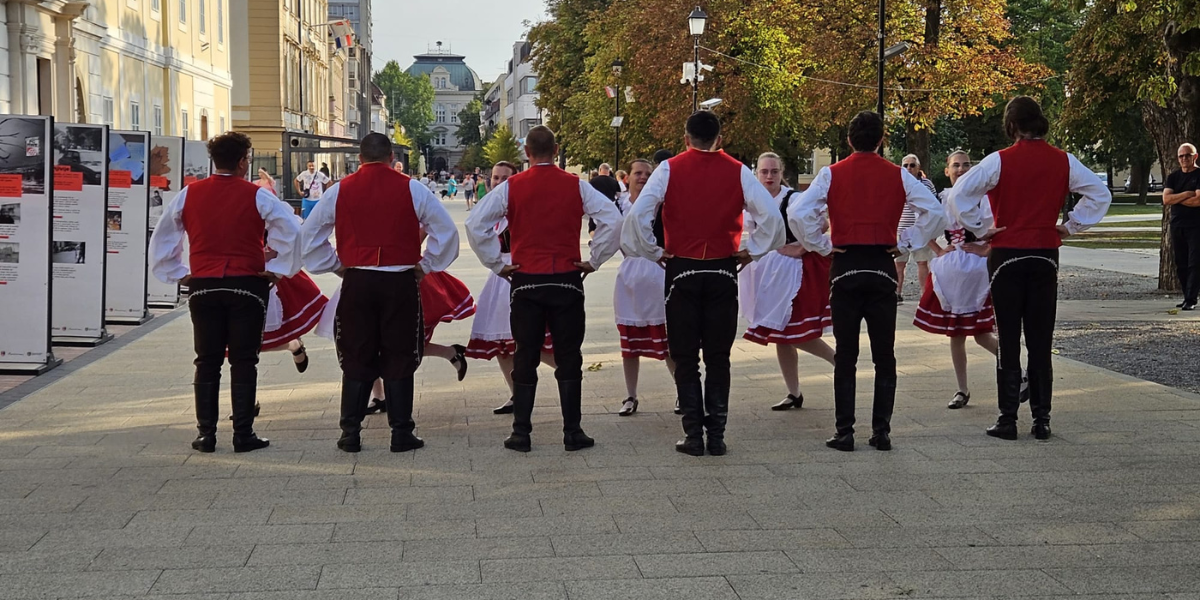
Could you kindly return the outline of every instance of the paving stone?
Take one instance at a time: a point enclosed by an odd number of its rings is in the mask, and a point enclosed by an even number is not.
[[[543,512],[537,500],[478,500],[467,502],[428,502],[407,504],[408,519],[412,521],[451,520],[473,519],[483,517],[525,517],[542,515]]]
[[[96,556],[101,552],[97,549],[67,550],[59,550],[26,552],[22,551],[12,552],[0,552],[0,574],[17,573],[69,572],[84,571]]]
[[[834,529],[855,547],[870,548],[951,547],[1000,545],[998,541],[974,526],[871,527],[839,526]]]
[[[141,527],[172,525],[185,526],[210,525],[233,525],[237,524],[258,525],[266,524],[268,518],[271,514],[271,508],[223,508],[221,509],[187,510],[149,510],[139,511],[130,522],[130,526]]]
[[[311,590],[316,588],[317,582],[321,575],[321,568],[313,566],[275,566],[271,567],[253,567],[165,570],[154,584],[152,592],[162,594],[174,594],[204,592],[241,592],[287,590]]]
[[[718,575],[786,573],[800,572],[798,568],[783,552],[773,551],[759,552],[719,552],[700,554],[661,554],[636,556],[637,565],[643,576],[648,578],[669,577],[698,577]]]
[[[313,523],[338,523],[371,522],[389,520],[404,520],[407,512],[406,505],[342,505],[333,506],[277,507],[271,511],[268,523],[272,525],[279,525]]]
[[[555,556],[555,548],[547,537],[518,537],[512,538],[450,539],[435,539],[405,541],[403,560],[407,562],[444,561],[455,561],[514,558],[538,558]]]
[[[479,562],[483,583],[504,582],[565,581],[620,578],[624,575],[631,576],[640,572],[632,557],[625,556],[591,556],[581,557],[484,560]]]
[[[205,525],[193,527],[185,541],[184,545],[261,544],[285,544],[320,543],[333,541],[334,524],[304,524],[300,525],[249,525],[245,526]]]
[[[655,531],[698,531],[721,530],[761,530],[759,523],[748,514],[743,512],[731,512],[724,514],[688,515],[682,514],[617,514],[612,517],[622,533],[637,533]]]
[[[236,567],[244,566],[254,547],[249,545],[218,545],[214,546],[187,546],[180,548],[147,547],[135,548],[105,548],[91,563],[87,570],[98,571],[107,571]]]
[[[349,488],[345,494],[345,504],[349,505],[368,504],[395,504],[441,502],[469,502],[475,500],[472,486],[408,487],[383,487]]]
[[[328,591],[292,590],[280,592],[250,592],[229,594],[225,600],[397,600],[397,592],[396,588],[364,588],[356,589],[332,590]]]
[[[826,528],[779,530],[732,530],[698,531],[694,533],[707,552],[733,552],[787,550],[807,548],[848,548],[852,545],[835,530]]]
[[[551,517],[501,518],[480,518],[475,521],[479,538],[494,537],[569,535],[618,533],[617,524],[613,517],[608,515],[572,515]]]
[[[523,483],[477,484],[473,486],[476,500],[505,499],[520,500],[533,499],[558,498],[576,498],[597,497],[601,496],[601,488],[594,482],[565,482],[543,483],[521,482]]]
[[[140,571],[52,573],[21,573],[0,575],[0,597],[10,600],[20,600],[36,598],[83,597],[107,598],[122,595],[143,594],[150,590],[161,572],[157,570]]]
[[[806,574],[783,575],[732,575],[725,577],[741,600],[882,600],[908,596],[910,592],[901,589],[887,575],[880,573]]]
[[[945,557],[932,549],[918,548],[825,549],[803,548],[801,549],[789,549],[784,553],[804,572],[859,572],[899,570],[903,571],[934,570],[945,570],[952,567],[953,563]]]
[[[1120,527],[1134,534],[1144,540],[1152,542],[1177,541],[1200,541],[1200,520],[1144,521],[1122,522],[1118,523]]]
[[[180,547],[191,530],[191,526],[173,524],[160,526],[132,526],[124,529],[108,530],[77,530],[71,529],[52,531],[47,534],[34,546],[34,550],[45,551],[60,549],[146,548],[151,547],[159,548]]]
[[[557,556],[590,556],[704,552],[705,550],[694,534],[687,532],[657,532],[648,534],[630,533],[590,535],[572,535],[552,536],[553,549]]]
[[[1135,567],[1122,568],[1114,567],[1095,569],[1044,569],[1046,573],[1071,591],[1078,594],[1117,593],[1147,593],[1192,592],[1200,589],[1200,571],[1194,565],[1185,566]]]
[[[698,578],[658,579],[613,579],[605,581],[576,581],[566,583],[570,600],[621,600],[633,598],[651,600],[738,600],[738,596],[723,577]]]
[[[978,527],[1002,544],[1011,545],[1059,544],[1088,544],[1133,543],[1140,541],[1137,536],[1113,523],[1020,523],[1003,525],[983,524]]]
[[[365,587],[390,587],[446,585],[480,583],[480,565],[477,561],[410,563],[369,561],[356,564],[325,565],[322,570],[319,589],[357,589]]]
[[[47,531],[40,529],[4,529],[0,531],[0,552],[19,552],[27,550],[46,535]]]
[[[283,565],[310,565],[353,564],[367,561],[396,562],[404,555],[402,542],[349,542],[345,543],[301,544],[257,544],[245,565],[252,566]]]
[[[404,600],[460,600],[468,598],[472,600],[567,600],[567,593],[564,584],[560,582],[527,582],[514,584],[439,585],[433,585],[418,587],[399,587],[399,597]]]
[[[1037,570],[986,570],[982,571],[889,571],[888,575],[903,594],[917,597],[926,596],[994,596],[1011,597],[1053,594],[1068,594],[1072,591],[1061,584],[1062,580]]]

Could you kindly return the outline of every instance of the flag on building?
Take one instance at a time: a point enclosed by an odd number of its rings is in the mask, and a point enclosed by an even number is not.
[[[615,98],[617,93],[616,89],[611,86],[606,86],[605,89],[608,98]]]
[[[330,25],[335,43],[337,49],[348,48],[354,46],[354,33],[350,21],[346,20],[332,22]]]

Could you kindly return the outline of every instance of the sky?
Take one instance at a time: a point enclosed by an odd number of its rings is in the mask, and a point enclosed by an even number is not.
[[[485,87],[506,71],[514,42],[523,39],[528,29],[524,22],[534,23],[546,19],[545,0],[372,0],[374,57],[371,66],[378,71],[389,60],[396,60],[403,69],[411,65],[413,55],[425,52],[441,40],[456,54],[463,55],[467,64],[479,74]]]

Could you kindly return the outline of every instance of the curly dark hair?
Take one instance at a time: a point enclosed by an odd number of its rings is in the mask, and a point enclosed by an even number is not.
[[[229,171],[236,170],[241,160],[247,158],[252,146],[252,142],[248,136],[240,132],[230,131],[211,138],[207,143],[207,149],[213,163],[218,170]]]

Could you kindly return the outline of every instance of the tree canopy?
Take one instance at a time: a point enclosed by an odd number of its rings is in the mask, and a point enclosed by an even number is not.
[[[507,127],[502,125],[497,128],[492,137],[483,148],[483,154],[487,167],[497,162],[506,161],[518,165],[522,162],[521,151],[515,138]]]
[[[434,90],[427,75],[413,76],[403,71],[394,59],[386,63],[383,69],[374,74],[373,81],[388,98],[388,108],[392,113],[392,117],[404,127],[412,141],[416,144],[415,148],[419,148],[429,143],[431,137],[427,127],[434,121],[433,101],[434,97]]]

